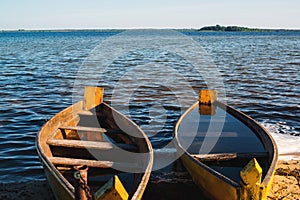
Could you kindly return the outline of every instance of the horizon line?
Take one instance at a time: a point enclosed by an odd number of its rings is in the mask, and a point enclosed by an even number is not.
[[[117,30],[163,30],[199,30],[204,27],[208,27],[206,26],[204,26],[199,28],[191,27],[181,27],[183,28],[175,27],[160,27],[162,28],[154,27],[141,27],[121,28],[40,28],[32,28],[26,29],[28,28],[7,29],[0,29],[1,32],[17,31],[21,32],[22,31],[66,31],[90,31]],[[261,28],[253,27],[241,26],[236,26],[238,27],[243,27],[253,29],[268,30],[272,30],[276,31],[277,30],[296,31],[300,31],[300,28]],[[231,26],[235,26],[237,25],[229,25]],[[211,26],[216,26],[214,25],[208,25]]]

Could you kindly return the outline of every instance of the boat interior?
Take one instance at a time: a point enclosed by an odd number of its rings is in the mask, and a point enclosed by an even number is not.
[[[138,129],[122,115],[104,103],[103,103],[88,111],[82,110],[78,112],[74,112],[70,118],[66,117],[66,122],[57,127],[54,133],[46,141],[52,155],[48,157],[50,161],[63,176],[64,181],[66,181],[74,187],[78,181],[73,177],[77,170],[73,167],[80,166],[88,166],[87,182],[93,194],[106,183],[116,174],[131,197],[138,187],[143,175],[141,172],[146,170],[149,159],[149,150],[145,141],[142,137]],[[144,159],[137,159],[134,153],[140,152],[145,153]],[[131,172],[126,173],[127,169]]]
[[[237,118],[232,110],[219,102],[212,105],[205,105],[197,104],[193,110],[183,119],[178,130],[178,136],[179,142],[191,156],[197,159],[212,169],[229,178],[238,184],[241,182],[240,171],[255,157],[263,171],[262,179],[265,176],[272,161],[271,150],[268,150],[268,146],[264,145],[263,139],[251,126],[247,126],[242,120]]]

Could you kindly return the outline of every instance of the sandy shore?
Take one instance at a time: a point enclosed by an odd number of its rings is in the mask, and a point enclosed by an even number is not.
[[[296,160],[290,160],[286,161],[282,160],[278,161],[277,167],[275,175],[271,189],[268,195],[268,200],[300,200],[300,157]],[[0,199],[6,200],[14,200],[12,199],[25,200],[29,199],[33,200],[37,199],[42,200],[54,200],[54,197],[50,188],[47,181],[34,181],[36,182],[22,183],[0,184]]]
[[[290,160],[286,161],[282,160],[278,161],[272,187],[268,195],[268,199],[271,200],[300,200],[300,159],[296,159],[298,160]]]

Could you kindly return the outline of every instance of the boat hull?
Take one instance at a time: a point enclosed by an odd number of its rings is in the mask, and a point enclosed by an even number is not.
[[[68,188],[67,188],[65,184],[61,182],[60,178],[51,168],[47,163],[46,161],[43,161],[43,166],[45,174],[47,178],[49,184],[53,192],[56,199],[59,200],[74,200],[75,198],[74,193]]]
[[[86,88],[85,99],[63,110],[50,119],[41,129],[36,139],[37,152],[43,166],[48,181],[57,200],[75,199],[75,191],[78,184],[74,178],[74,171],[76,166],[85,165],[76,163],[87,163],[90,172],[88,176],[88,184],[91,183],[90,187],[94,194],[101,189],[110,178],[118,174],[124,179],[127,185],[130,181],[125,180],[128,175],[132,178],[132,184],[126,187],[130,189],[130,199],[141,199],[149,180],[152,169],[153,161],[153,150],[150,142],[145,133],[139,127],[126,117],[108,105],[102,102],[103,96],[93,96],[90,98],[88,94],[94,95],[99,91],[103,93],[103,89],[92,87]],[[114,153],[110,153],[111,149],[115,152],[120,148],[129,148],[124,152],[131,151],[138,153],[142,153],[142,160],[138,161],[139,164],[138,168],[144,170],[140,173],[126,172],[113,168],[114,164],[118,164],[119,161],[100,160],[90,155],[85,154],[90,150],[87,148],[98,148],[97,152],[109,155],[114,155]],[[93,127],[89,125],[84,126],[82,123],[89,124],[94,120],[96,124],[100,124],[101,117],[101,125],[106,126],[106,129]],[[81,141],[78,135],[84,133],[85,139]],[[122,125],[125,130],[119,129]],[[114,145],[120,145],[117,149]],[[86,117],[93,120],[86,120]],[[118,125],[114,120],[118,120]],[[132,133],[137,134],[132,137]],[[105,134],[106,140],[103,139]],[[96,106],[93,102],[97,102]],[[84,109],[88,106],[88,110]],[[108,131],[104,133],[100,131]],[[127,135],[127,131],[131,133]]]
[[[221,179],[219,175],[215,176],[217,175],[211,171],[196,160],[185,154],[181,156],[181,160],[183,164],[191,176],[192,176],[193,180],[205,194],[207,196],[208,196],[213,199],[225,199],[223,200],[229,199],[227,200],[239,199],[239,190],[238,186],[233,183],[227,182]]]
[[[46,176],[49,184],[52,190],[54,195],[57,200],[64,200],[64,199],[68,200],[75,199],[74,193],[74,189],[65,179],[62,175],[56,168],[49,160],[47,156],[51,155],[50,154],[50,147],[46,144],[46,140],[50,137],[49,133],[51,133],[60,126],[66,123],[70,123],[70,121],[74,120],[74,114],[81,110],[83,102],[79,102],[65,109],[54,116],[42,127],[37,137],[36,142],[36,148]]]
[[[177,151],[181,156],[181,161],[195,182],[204,193],[207,196],[212,199],[248,199],[248,195],[245,191],[245,185],[240,181],[238,182],[227,176],[222,173],[204,162],[200,159],[195,158],[194,154],[191,154],[188,149],[182,146],[178,134],[179,128],[183,120],[193,111],[198,108],[200,113],[199,103],[197,102],[185,112],[178,121],[175,127],[175,136],[178,142]],[[252,119],[244,114],[226,105],[215,101],[214,106],[222,109],[234,116],[251,129],[263,144],[266,149],[268,155],[265,159],[266,166],[263,167],[264,175],[260,183],[257,199],[266,199],[274,175],[275,167],[277,160],[277,148],[275,142],[267,131]],[[222,169],[222,161],[216,162]],[[220,148],[218,148],[219,152]]]

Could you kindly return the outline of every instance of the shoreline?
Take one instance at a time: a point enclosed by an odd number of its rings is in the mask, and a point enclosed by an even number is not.
[[[275,200],[280,199],[289,200],[300,199],[300,156],[292,154],[287,156],[293,156],[293,159],[287,159],[288,157],[284,156],[280,156],[277,164],[272,186],[271,187],[267,199],[270,200]],[[51,200],[55,200],[54,196],[48,183],[47,180],[42,181],[34,181],[19,183],[0,183],[0,199],[8,199],[6,200],[15,199],[24,200],[28,199]],[[172,186],[176,187],[175,185]]]
[[[91,29],[93,28],[81,29],[67,29],[69,28],[63,29],[64,28],[60,29],[0,29],[0,33],[13,33],[18,32],[22,33],[49,32],[105,32],[114,31],[119,32],[131,30],[172,30],[185,32],[185,31],[206,32],[243,32],[247,33],[260,32],[300,32],[300,29],[258,29],[255,31],[251,29],[247,30],[239,31],[219,30],[208,30],[196,28],[99,28]]]

